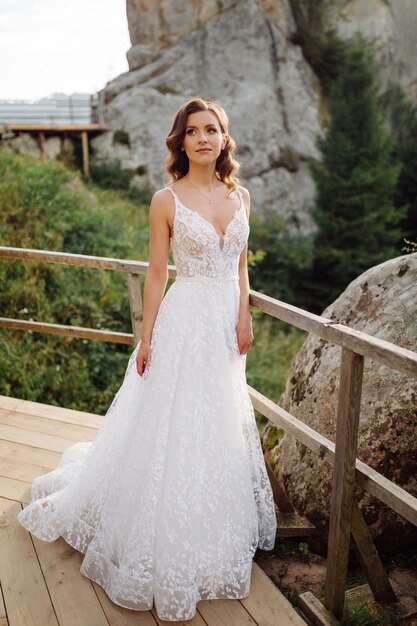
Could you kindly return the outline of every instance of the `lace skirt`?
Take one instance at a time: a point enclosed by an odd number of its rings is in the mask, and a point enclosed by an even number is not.
[[[18,520],[25,528],[44,541],[52,541],[61,536],[73,547],[85,554],[80,572],[100,584],[114,603],[133,610],[150,610],[154,601],[159,618],[171,621],[192,619],[199,599],[242,598],[249,594],[252,561],[256,548],[273,549],[276,529],[275,509],[245,375],[246,357],[239,354],[235,329],[239,310],[239,286],[236,280],[188,280],[179,277],[166,293],[157,315],[152,336],[150,361],[143,377],[137,374],[135,360],[139,345],[132,351],[122,384],[115,396],[94,442],[73,444],[65,451],[57,468],[33,481],[31,503],[18,514]]]

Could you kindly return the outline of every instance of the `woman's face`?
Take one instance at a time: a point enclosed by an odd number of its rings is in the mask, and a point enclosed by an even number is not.
[[[188,115],[183,144],[186,154],[190,161],[201,164],[208,164],[216,161],[222,150],[226,142],[226,136],[222,133],[218,119],[216,115],[210,111],[199,111]]]

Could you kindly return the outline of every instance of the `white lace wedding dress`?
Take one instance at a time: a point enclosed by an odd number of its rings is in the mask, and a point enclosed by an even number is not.
[[[18,522],[43,541],[54,541],[60,536],[85,555],[80,572],[101,585],[113,602],[133,610],[150,610],[154,600],[159,619],[175,621],[193,618],[197,600],[239,598],[249,595],[252,560],[257,547],[268,551],[274,547],[276,520],[272,492],[266,469],[245,376],[246,356],[239,353],[235,328],[239,309],[238,260],[250,230],[240,190],[240,207],[234,214],[222,239],[212,224],[201,215],[183,205],[173,190],[176,206],[173,236],[171,243],[178,276],[163,298],[153,329],[150,361],[143,377],[137,374],[135,360],[139,345],[132,351],[121,387],[116,394],[94,442],[76,442],[65,451],[56,469],[32,481],[31,502],[18,515]]]

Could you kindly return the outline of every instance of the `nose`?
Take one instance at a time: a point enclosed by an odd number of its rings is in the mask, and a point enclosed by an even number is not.
[[[207,141],[207,139],[206,134],[207,134],[205,130],[202,130],[201,132],[199,141],[202,142],[206,143]]]

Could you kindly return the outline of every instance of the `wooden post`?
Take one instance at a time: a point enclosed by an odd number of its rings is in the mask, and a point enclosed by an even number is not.
[[[270,481],[275,503],[277,504],[280,511],[284,513],[294,513],[294,508],[291,503],[285,490],[279,482],[272,469],[268,462],[265,459],[265,464],[268,476]]]
[[[46,161],[47,159],[46,151],[45,146],[45,135],[43,131],[40,131],[38,136],[39,138],[39,144],[41,152],[42,161]]]
[[[81,135],[82,143],[82,150],[83,166],[83,170],[84,176],[88,178],[90,177],[89,162],[88,136],[87,131],[82,131]]]
[[[141,284],[139,275],[128,272],[128,285],[131,314],[132,330],[134,337],[134,345],[136,346],[141,338],[143,314]]]
[[[355,483],[355,469],[363,369],[364,357],[345,348],[342,348],[337,418],[335,453],[335,460],[332,487],[329,536],[328,546],[326,580],[325,607],[338,617],[341,613],[344,605],[344,597],[346,584],[352,517],[352,511]]]
[[[352,513],[352,536],[355,553],[366,576],[375,599],[382,604],[396,602],[397,599],[374,544],[370,533],[356,500],[354,499]]]

